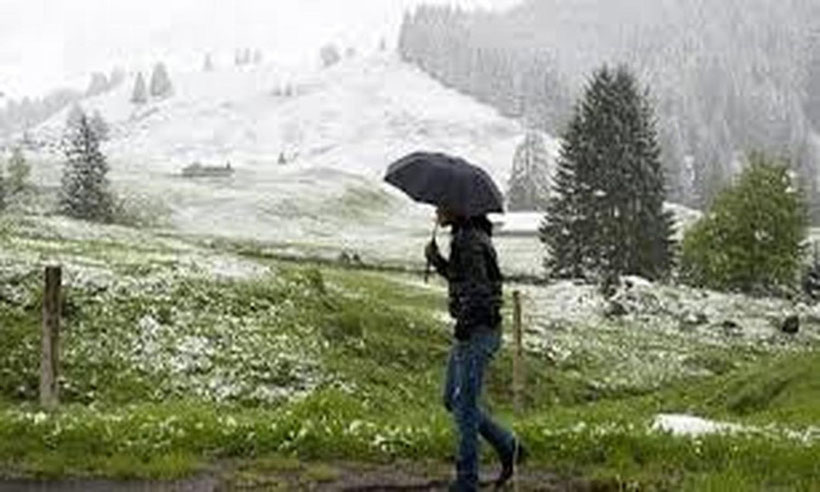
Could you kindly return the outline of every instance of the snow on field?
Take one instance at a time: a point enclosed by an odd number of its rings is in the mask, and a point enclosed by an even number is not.
[[[680,414],[657,414],[651,423],[650,429],[655,432],[669,433],[674,436],[679,436],[696,438],[714,434],[752,434],[791,439],[806,443],[816,442],[820,437],[820,428],[811,426],[800,431],[773,424],[769,424],[763,427],[742,425],[733,423],[715,421],[690,415]]]
[[[29,269],[49,264],[62,264],[65,268],[66,281],[70,285],[108,285],[121,279],[134,280],[128,275],[122,276],[118,272],[125,268],[148,268],[157,275],[144,275],[138,281],[150,282],[152,278],[162,284],[164,277],[183,275],[223,278],[245,279],[258,277],[270,272],[268,268],[255,262],[202,248],[180,239],[120,226],[93,224],[60,217],[31,217],[14,220],[7,225],[13,233],[1,238],[0,264],[4,265],[3,273],[7,274],[10,269]]]
[[[700,290],[676,285],[655,284],[639,278],[626,278],[617,293],[610,299],[605,298],[595,286],[569,281],[561,281],[545,286],[509,285],[508,288],[522,291],[525,334],[524,341],[529,352],[546,355],[561,366],[581,368],[595,387],[606,390],[617,390],[629,388],[652,389],[682,377],[715,374],[742,363],[746,354],[750,358],[763,353],[809,350],[820,341],[820,307],[773,298],[753,298],[742,295]],[[780,332],[781,324],[789,315],[798,315],[801,325],[799,334],[790,335]]]
[[[273,268],[229,254],[153,233],[116,226],[94,225],[59,217],[30,217],[0,217],[0,295],[0,299],[11,306],[37,306],[43,265],[60,264],[63,268],[63,284],[69,293],[69,304],[82,303],[82,311],[96,315],[72,319],[61,355],[74,370],[66,374],[64,387],[68,393],[90,400],[95,399],[97,371],[109,372],[111,367],[119,367],[118,374],[150,387],[150,399],[162,399],[171,396],[194,395],[210,401],[243,401],[273,403],[306,395],[325,379],[319,365],[320,339],[312,332],[313,327],[286,323],[293,303],[277,304],[264,297],[246,300],[251,309],[237,309],[230,285],[244,285],[233,280],[250,280],[272,290],[286,282]],[[27,357],[31,346],[21,343],[14,346],[6,361]],[[22,381],[20,392],[29,391]]]
[[[717,422],[701,418],[688,415],[661,414],[656,416],[651,427],[654,431],[667,432],[677,436],[689,436],[694,437],[711,434],[728,433],[742,431],[745,427],[735,424]]]

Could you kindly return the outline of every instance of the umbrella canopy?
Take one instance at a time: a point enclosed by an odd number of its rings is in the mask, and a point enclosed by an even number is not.
[[[389,166],[385,181],[400,189],[416,201],[445,207],[461,215],[469,217],[495,212],[503,213],[503,196],[491,177],[482,169],[460,158],[440,153],[431,153],[419,152],[405,156]]]

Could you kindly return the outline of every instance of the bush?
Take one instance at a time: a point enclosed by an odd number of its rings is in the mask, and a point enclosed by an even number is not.
[[[338,49],[335,45],[331,44],[326,44],[320,51],[320,56],[322,63],[323,67],[329,67],[338,63],[341,61],[341,56]]]
[[[749,159],[749,165],[735,184],[718,194],[708,214],[693,226],[684,237],[681,264],[681,275],[684,281],[693,285],[721,290],[737,290],[748,293],[763,293],[794,285],[802,253],[801,245],[806,233],[807,222],[806,209],[802,195],[795,187],[786,163],[771,159],[760,153],[753,153]]]

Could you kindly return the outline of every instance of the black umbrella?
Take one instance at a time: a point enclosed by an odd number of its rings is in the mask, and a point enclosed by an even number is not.
[[[503,213],[503,196],[490,176],[482,169],[460,158],[440,153],[431,153],[419,152],[405,156],[389,166],[385,181],[407,193],[413,199],[420,202],[445,207],[458,214],[467,217],[482,215],[493,212]]]
[[[402,190],[416,201],[446,208],[460,215],[467,217],[477,216],[493,212],[503,213],[503,196],[490,176],[482,169],[459,158],[440,153],[417,152],[403,157],[389,166],[385,181]],[[429,261],[424,275],[426,282],[430,269]],[[435,241],[437,225],[433,232],[433,241]]]

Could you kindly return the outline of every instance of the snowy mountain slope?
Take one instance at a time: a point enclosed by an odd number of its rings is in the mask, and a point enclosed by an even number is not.
[[[494,110],[441,86],[413,67],[402,63],[391,55],[348,60],[330,69],[297,73],[271,65],[256,67],[229,67],[216,72],[172,73],[176,96],[139,107],[129,102],[132,83],[125,84],[118,90],[86,102],[84,106],[87,111],[99,110],[112,125],[115,137],[107,149],[113,160],[138,162],[154,171],[173,172],[195,160],[220,163],[230,160],[239,167],[259,170],[274,164],[280,152],[298,155],[295,168],[328,167],[379,178],[388,163],[410,151],[427,149],[457,152],[486,167],[497,180],[505,182],[516,142],[523,130],[515,123],[498,116]],[[44,125],[41,131],[55,136],[62,130],[66,117],[65,111]],[[290,87],[293,95],[275,95]]]
[[[175,96],[138,107],[130,103],[132,80],[116,91],[86,101],[83,106],[87,112],[99,111],[112,127],[112,139],[103,147],[110,160],[112,180],[117,188],[161,198],[171,210],[171,223],[182,232],[261,240],[289,245],[302,251],[336,256],[340,249],[359,253],[365,260],[417,262],[420,250],[429,236],[431,207],[416,205],[381,181],[387,164],[411,151],[430,150],[456,153],[486,169],[505,188],[515,148],[523,137],[524,129],[485,106],[439,84],[414,67],[401,62],[393,55],[384,54],[350,60],[325,70],[297,71],[275,66],[231,67],[212,72],[171,73]],[[221,166],[229,162],[236,173],[229,179],[185,179],[178,176],[181,169],[194,161]],[[63,131],[67,110],[38,129],[37,138],[56,141]],[[37,173],[43,182],[55,185],[59,179],[58,154],[50,158],[56,164]],[[538,251],[540,246],[529,237],[526,244],[513,246],[516,251]],[[551,152],[557,153],[557,142],[546,139]],[[281,152],[289,159],[286,165],[277,164]]]
[[[431,207],[417,205],[381,181],[387,164],[409,152],[428,149],[455,153],[486,168],[502,188],[506,186],[516,145],[522,141],[525,130],[517,123],[499,116],[494,110],[441,85],[415,68],[387,54],[345,61],[326,70],[296,71],[270,65],[254,67],[229,67],[213,72],[171,73],[175,96],[138,107],[130,103],[131,82],[115,91],[84,102],[86,112],[99,111],[112,127],[112,138],[103,146],[112,167],[111,177],[117,190],[160,198],[171,211],[171,225],[184,233],[266,241],[292,253],[337,257],[341,250],[359,254],[365,261],[419,264],[431,227]],[[526,215],[523,227],[519,215],[500,219],[512,235],[497,238],[504,269],[517,273],[535,273],[541,270],[542,247],[534,232],[540,220],[536,214]],[[235,172],[231,178],[181,178],[180,170],[195,161],[222,166],[229,161]],[[68,109],[39,128],[37,138],[55,141],[62,133]],[[59,155],[53,154],[51,167],[37,169],[41,181],[52,185],[59,182]],[[552,163],[559,150],[557,139],[545,138]],[[287,165],[277,163],[281,152],[287,157]]]

